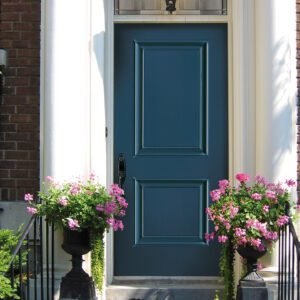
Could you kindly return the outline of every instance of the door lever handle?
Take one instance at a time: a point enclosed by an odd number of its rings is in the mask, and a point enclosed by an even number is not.
[[[120,153],[118,157],[118,171],[119,185],[122,189],[126,176],[126,165],[125,158],[123,153]]]

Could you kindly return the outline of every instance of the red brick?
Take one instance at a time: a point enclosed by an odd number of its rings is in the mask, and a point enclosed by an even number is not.
[[[9,179],[0,179],[0,186],[3,187],[15,187],[15,180]]]
[[[34,169],[34,170],[38,168],[38,161],[34,160],[36,161],[17,161],[16,164],[16,168],[21,169]]]
[[[11,170],[10,175],[10,177],[15,179],[16,178],[29,178],[29,171],[27,170]]]
[[[17,87],[16,90],[16,94],[19,95],[35,95],[39,93],[39,87],[37,86],[29,86],[25,87],[21,86],[23,87]]]
[[[20,115],[12,115],[11,118],[11,122],[16,123],[28,123],[32,121],[32,117],[31,115],[23,114],[24,115],[18,114]]]
[[[5,150],[16,150],[17,148],[17,146],[15,142],[10,142],[4,141],[6,142],[0,142],[0,149]]]
[[[33,76],[37,75],[38,76],[40,71],[39,68],[33,67],[21,67],[17,69],[17,75],[20,76]]]
[[[30,140],[30,135],[27,133],[6,133],[5,136],[6,140],[11,141],[26,141]]]
[[[1,14],[2,20],[3,23],[7,21],[12,21],[16,22],[21,21],[21,15],[18,13],[3,13]]]
[[[17,186],[21,188],[23,187],[28,188],[30,188],[37,185],[37,180],[27,179],[23,179],[25,180],[18,179],[17,182]]]
[[[8,178],[9,176],[9,174],[10,170],[0,169],[0,178]]]
[[[29,158],[29,154],[28,151],[5,151],[5,159],[10,160],[26,160]]]

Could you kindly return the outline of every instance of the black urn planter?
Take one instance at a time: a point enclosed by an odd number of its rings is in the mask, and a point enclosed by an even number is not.
[[[60,299],[96,300],[95,290],[94,283],[92,279],[82,268],[82,261],[83,263],[82,255],[87,254],[91,250],[90,243],[90,237],[89,230],[85,229],[80,232],[63,228],[63,242],[62,246],[63,250],[72,255],[72,268],[70,272],[66,274],[66,276],[62,278],[60,292]]]
[[[250,245],[246,245],[245,247],[237,247],[237,251],[243,258],[247,260],[247,273],[240,281],[238,286],[237,295],[237,300],[247,300],[254,299],[261,300],[268,299],[268,293],[265,281],[263,279],[257,272],[257,260],[261,257],[267,252],[266,247],[262,252],[256,249]],[[264,241],[262,241],[264,247]]]

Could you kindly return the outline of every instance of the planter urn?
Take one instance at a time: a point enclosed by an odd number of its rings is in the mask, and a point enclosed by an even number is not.
[[[263,279],[257,272],[257,260],[264,255],[267,251],[265,246],[265,249],[266,250],[260,251],[250,245],[246,245],[245,247],[238,247],[237,251],[243,258],[247,260],[247,274],[240,280],[237,291],[237,300],[251,300],[249,299],[263,300],[268,299],[268,292],[265,281]],[[264,247],[264,241],[262,241]]]
[[[90,241],[90,237],[89,230],[85,229],[80,232],[63,228],[63,242],[62,246],[63,250],[72,256],[72,267],[71,271],[62,278],[60,292],[60,300],[67,299],[90,300],[96,300],[95,289],[94,283],[92,279],[82,268],[82,261],[83,263],[82,255],[87,254],[91,250]]]

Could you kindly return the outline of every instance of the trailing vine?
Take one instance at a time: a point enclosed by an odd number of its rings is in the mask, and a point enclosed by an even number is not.
[[[234,282],[234,250],[233,245],[231,239],[227,239],[229,240],[223,245],[221,252],[220,263],[220,272],[224,279],[224,286],[223,299],[226,300],[234,300],[234,287],[235,289]]]
[[[99,234],[93,233],[91,235],[91,245],[92,249],[91,254],[91,269],[93,278],[97,287],[101,292],[103,283],[104,261],[104,249],[103,234]]]

